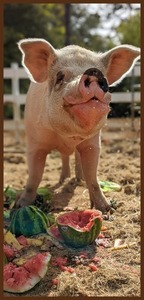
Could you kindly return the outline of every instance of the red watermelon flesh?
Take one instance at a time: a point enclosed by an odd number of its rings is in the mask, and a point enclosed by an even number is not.
[[[48,252],[44,252],[46,253],[39,253],[34,256],[21,266],[18,267],[12,263],[11,262],[4,266],[4,291],[15,293],[22,293],[29,290],[35,286],[45,275],[47,271],[48,267],[48,263],[51,257],[50,253]]]
[[[61,235],[57,226],[58,225],[53,224],[50,228],[48,228],[47,232],[49,232],[47,233],[58,240],[58,241],[63,242],[64,242],[64,241]]]
[[[97,218],[102,219],[99,211],[96,210],[92,212],[92,210],[87,210],[83,211],[74,211],[70,213],[66,213],[63,215],[58,216],[59,224],[66,225],[68,225],[75,228],[75,229],[80,230],[84,232],[86,231],[90,231],[90,230],[93,225],[95,219]]]
[[[21,235],[22,236],[17,237],[17,239],[20,245],[25,246],[29,245],[28,244],[28,242],[25,236]]]
[[[15,257],[16,252],[13,248],[8,245],[3,245],[3,249],[5,254],[8,259],[11,259]]]

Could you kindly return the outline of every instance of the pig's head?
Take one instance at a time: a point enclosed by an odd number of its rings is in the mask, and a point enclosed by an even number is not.
[[[73,45],[58,50],[54,49],[50,43],[42,39],[26,39],[20,41],[18,45],[23,54],[23,65],[27,71],[31,80],[39,84],[45,82],[48,86],[48,93],[45,106],[45,112],[53,130],[56,130],[60,134],[67,137],[80,137],[83,139],[91,136],[97,133],[103,125],[109,111],[109,103],[111,99],[111,96],[109,92],[109,85],[115,84],[121,80],[132,67],[135,61],[140,56],[140,49],[129,45],[124,45],[116,47],[104,53],[96,53],[81,47]]]

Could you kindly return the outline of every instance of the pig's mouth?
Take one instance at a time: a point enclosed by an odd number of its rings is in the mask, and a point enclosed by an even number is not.
[[[93,129],[100,126],[97,124],[102,124],[104,119],[105,122],[106,117],[110,110],[109,104],[111,99],[110,100],[111,96],[108,92],[103,99],[100,99],[94,95],[94,96],[89,99],[81,101],[80,99],[75,99],[75,103],[71,103],[71,101],[65,101],[68,99],[64,99],[64,103],[63,107],[73,121],[79,126],[88,132],[91,132],[96,129]]]
[[[75,103],[68,102],[64,97],[64,104],[63,106],[65,109],[70,108],[74,106],[81,106],[90,104],[92,102],[94,105],[94,100],[96,105],[99,101],[102,104],[104,104],[108,106],[109,108],[110,99],[111,101],[110,97],[107,97],[103,100],[97,98],[99,97],[94,96],[93,97],[85,101],[79,101],[75,100]]]
[[[92,100],[100,101],[102,100],[100,100],[95,96],[92,97],[92,98],[87,101],[88,102]]]

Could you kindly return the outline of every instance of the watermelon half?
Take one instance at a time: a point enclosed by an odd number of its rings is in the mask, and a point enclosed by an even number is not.
[[[63,215],[58,216],[56,220],[60,233],[64,240],[66,244],[67,244],[76,248],[85,246],[90,244],[93,243],[100,232],[102,224],[102,214],[100,211],[96,210],[84,210],[82,211],[74,211],[62,214]]]
[[[4,291],[10,292],[13,293],[22,293],[27,291],[31,289],[44,277],[46,273],[48,268],[48,264],[51,258],[51,256],[49,252],[45,252],[43,253],[39,253],[35,255],[27,261],[22,265],[18,267],[11,262],[4,266]]]

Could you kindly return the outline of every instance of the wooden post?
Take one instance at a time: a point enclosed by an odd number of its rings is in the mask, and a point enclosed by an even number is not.
[[[133,132],[135,130],[134,125],[135,110],[134,109],[134,99],[135,101],[134,96],[134,66],[132,70],[131,83],[131,128]]]
[[[72,4],[68,3],[66,4],[65,5],[65,28],[66,32],[65,37],[65,46],[69,45],[70,44],[71,28],[70,22],[71,12],[71,5]]]
[[[20,95],[19,90],[19,79],[17,75],[18,69],[18,64],[16,63],[11,63],[11,67],[13,71],[13,75],[14,75],[12,79],[12,94],[14,98],[13,107],[14,120],[15,126],[15,135],[16,143],[19,143],[20,141],[19,129],[20,123],[20,106],[18,101],[19,93]]]

